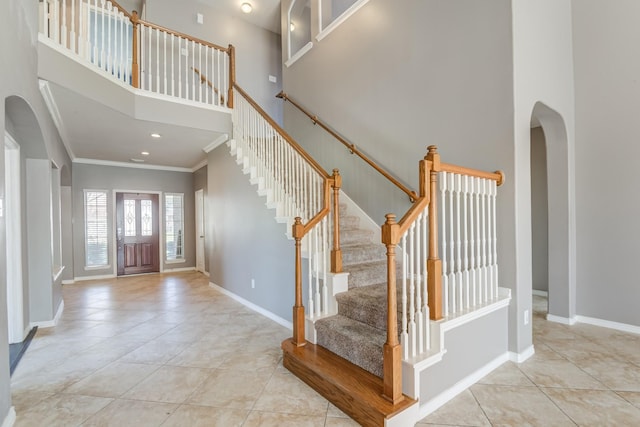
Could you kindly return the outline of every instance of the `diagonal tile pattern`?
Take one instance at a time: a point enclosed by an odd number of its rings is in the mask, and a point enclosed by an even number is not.
[[[197,272],[139,276],[64,286],[65,311],[58,326],[39,331],[12,378],[12,398],[18,415],[15,427],[100,426],[288,426],[349,427],[358,425],[282,367],[279,346],[289,331],[253,312],[208,286],[208,278]],[[545,301],[534,296],[534,341],[537,354],[522,364],[506,363],[420,422],[416,426],[480,426],[499,425],[566,426],[640,425],[640,336],[586,325],[567,326],[544,321]]]

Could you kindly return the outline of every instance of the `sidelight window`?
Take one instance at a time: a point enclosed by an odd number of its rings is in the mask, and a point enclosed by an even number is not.
[[[184,195],[181,193],[167,193],[165,196],[165,228],[166,258],[167,261],[176,261],[184,259]]]
[[[107,191],[101,191],[85,190],[84,194],[85,198],[85,265],[92,268],[108,267],[108,226],[107,203]]]

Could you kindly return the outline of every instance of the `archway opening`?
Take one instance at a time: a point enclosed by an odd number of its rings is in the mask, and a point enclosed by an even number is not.
[[[537,102],[533,109],[531,117],[531,142],[532,244],[533,289],[539,288],[539,295],[544,293],[544,284],[546,278],[548,305],[546,319],[563,323],[572,323],[575,316],[575,251],[573,225],[573,169],[565,120],[559,113],[541,102]],[[547,205],[545,210],[544,204],[545,200]],[[546,183],[543,176],[546,175]]]

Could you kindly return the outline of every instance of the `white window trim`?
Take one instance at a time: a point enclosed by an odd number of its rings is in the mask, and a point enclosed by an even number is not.
[[[84,247],[85,251],[84,256],[84,270],[87,271],[108,269],[112,267],[111,266],[109,252],[110,236],[111,232],[110,227],[108,216],[108,212],[109,190],[101,189],[83,189],[83,199],[84,233]],[[87,236],[87,211],[86,198],[88,192],[100,192],[105,193],[106,200],[107,218],[107,262],[105,265],[87,266],[87,255],[88,249],[87,245],[88,241]]]
[[[292,56],[284,63],[287,68],[291,66],[299,59],[310,50],[313,46],[313,42],[310,41],[305,45],[301,48]]]
[[[319,34],[315,37],[318,42],[323,39],[355,13],[370,0],[359,0],[352,5],[333,21],[325,28],[322,28],[322,16],[320,16],[320,26],[321,30]],[[322,9],[320,6],[320,14]]]

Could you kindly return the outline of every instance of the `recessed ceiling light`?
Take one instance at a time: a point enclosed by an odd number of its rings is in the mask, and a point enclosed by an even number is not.
[[[144,163],[145,161],[146,160],[134,158],[131,158],[130,161],[137,163]]]
[[[251,12],[252,10],[252,5],[249,3],[242,3],[241,8],[242,12],[246,13],[247,14]]]
[[[292,33],[295,29],[295,25],[292,21],[290,24],[290,30]]]
[[[152,133],[150,136],[154,138],[160,138],[161,136],[160,134],[156,133]]]
[[[148,156],[149,154],[150,153],[146,151],[142,151],[141,154],[145,156]]]

